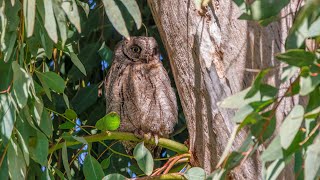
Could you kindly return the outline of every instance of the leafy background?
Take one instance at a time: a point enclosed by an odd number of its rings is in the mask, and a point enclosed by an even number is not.
[[[0,88],[0,125],[1,129],[0,150],[0,179],[7,179],[10,175],[11,179],[48,178],[71,178],[82,179],[86,177],[101,179],[105,175],[113,173],[119,173],[129,177],[145,174],[139,168],[132,155],[127,155],[119,141],[110,140],[92,144],[87,142],[80,136],[95,134],[99,132],[95,127],[96,122],[106,116],[103,82],[105,76],[112,61],[112,51],[117,43],[125,37],[134,36],[154,36],[160,44],[161,59],[171,75],[169,65],[162,43],[146,1],[105,0],[101,1],[90,0],[86,1],[71,0],[67,1],[57,0],[52,1],[34,0],[17,1],[11,0],[0,0],[1,31],[0,74],[1,79]],[[183,115],[180,109],[179,118],[179,123],[176,128],[177,132],[172,138],[183,143],[188,137]],[[68,141],[77,141],[82,143],[71,147],[64,143],[62,150],[50,152],[49,147]],[[161,157],[168,157],[174,155],[172,151],[164,150]],[[165,161],[155,160],[155,167],[159,166]],[[153,167],[153,158],[149,163]]]
[[[138,143],[132,154],[127,154],[118,140],[125,139],[139,141],[133,135],[116,132],[100,133],[100,130],[116,129],[120,119],[114,114],[105,115],[105,104],[103,88],[103,80],[112,61],[112,48],[124,37],[142,35],[155,37],[159,43],[164,65],[172,78],[166,53],[146,2],[142,0],[133,1],[117,0],[71,0],[67,1],[57,0],[0,0],[0,118],[0,179],[65,179],[110,179],[150,175],[155,168],[163,166],[170,157],[184,157],[168,172],[180,172],[180,178],[195,179],[224,179],[232,169],[238,166],[262,146],[267,144],[261,155],[262,175],[263,179],[276,179],[285,167],[293,165],[296,179],[316,179],[320,176],[319,119],[320,108],[319,97],[320,71],[319,46],[320,24],[319,0],[308,0],[304,3],[298,2],[294,21],[285,44],[286,51],[275,56],[283,65],[260,70],[252,86],[224,100],[218,106],[237,110],[233,119],[236,126],[215,170],[207,178],[203,169],[196,167],[191,168],[188,162],[191,155],[187,153],[187,147],[183,145],[188,136],[185,124],[185,119],[180,106],[179,121],[171,138],[174,145],[163,150],[161,159],[153,159],[150,152],[144,147],[144,143]],[[289,0],[272,1],[268,0],[258,0],[248,3],[243,0],[233,1],[244,12],[238,19],[257,21],[262,27],[281,19],[279,12],[289,4]],[[275,115],[281,102],[286,98],[294,97],[305,99],[305,103],[296,104],[283,120],[278,120]],[[280,88],[265,83],[264,79],[273,68],[282,68],[281,81],[287,85],[280,94]],[[245,126],[248,130],[247,138],[239,149],[231,150],[233,140],[238,132]],[[195,7],[200,14],[204,12],[210,0],[194,0]],[[280,127],[279,132],[275,132],[276,125]],[[312,47],[308,46],[308,42],[314,43]]]

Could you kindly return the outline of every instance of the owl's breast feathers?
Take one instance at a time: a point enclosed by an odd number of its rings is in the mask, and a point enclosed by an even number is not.
[[[177,109],[177,104],[175,94],[171,86],[169,77],[161,62],[156,62],[152,63],[138,63],[126,65],[125,66],[117,63],[113,64],[106,79],[106,89],[107,113],[111,111],[115,111],[121,115],[121,122],[120,131],[134,132],[136,130],[141,130],[145,132],[151,132],[155,134],[159,134],[161,136],[168,137],[170,133],[172,133],[174,126],[177,122],[177,118],[178,114]]]

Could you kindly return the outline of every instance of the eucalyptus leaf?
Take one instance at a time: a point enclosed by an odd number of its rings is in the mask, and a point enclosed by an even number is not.
[[[205,169],[203,169],[199,167],[193,167],[187,171],[184,175],[188,180],[202,180],[206,178],[206,174],[204,170]]]
[[[86,72],[85,68],[81,61],[80,61],[78,57],[75,53],[71,52],[70,53],[71,60],[74,64],[85,76],[87,75]]]
[[[140,29],[142,22],[141,15],[138,4],[137,3],[135,0],[120,0],[125,6],[133,18],[136,24],[137,29]]]
[[[45,14],[44,23],[45,21],[44,26],[47,31],[49,36],[53,41],[53,42],[57,43],[58,39],[57,28],[56,21],[54,16],[53,5],[52,0],[46,0],[44,4],[44,10]]]
[[[305,179],[308,180],[318,179],[320,174],[318,173],[320,169],[320,141],[316,141],[314,144],[310,145],[307,149],[305,162],[304,167],[304,171]]]
[[[281,144],[284,149],[286,149],[290,146],[299,130],[300,127],[304,117],[304,110],[303,106],[299,105],[297,105],[293,107],[293,108],[286,118],[284,120],[280,128],[280,133]]]
[[[143,142],[139,143],[138,143],[134,149],[133,153],[134,157],[136,160],[141,170],[147,175],[151,175],[152,171],[153,171],[154,163],[153,158],[149,150],[145,147]]]
[[[67,1],[62,1],[62,5],[61,5],[63,9],[68,17],[69,21],[74,25],[79,33],[81,33],[80,18],[77,5],[75,1],[76,0],[71,0]]]
[[[38,76],[40,81],[41,81],[42,85],[45,84],[51,89],[57,92],[58,93],[63,93],[65,88],[65,84],[63,79],[57,74],[53,72],[46,72],[44,73],[36,72],[37,76]]]
[[[88,154],[85,159],[84,161],[83,168],[83,172],[86,179],[99,180],[100,180],[104,177],[104,173],[102,168],[98,161],[93,157],[89,154]]]
[[[19,146],[15,140],[14,139],[11,139],[8,147],[7,156],[7,160],[9,172],[11,179],[26,179],[27,175],[26,166],[24,159],[23,154]]]
[[[28,37],[32,36],[34,29],[35,18],[36,10],[36,0],[26,0],[24,1],[23,2],[23,6],[24,12],[23,10],[25,20],[25,24],[26,28],[27,36]]]
[[[126,180],[128,179],[124,176],[120,174],[112,173],[114,174],[110,174],[102,178],[104,179],[101,180]]]
[[[126,38],[128,39],[129,37],[129,33],[126,27],[126,25],[123,17],[119,8],[115,2],[114,0],[102,0],[103,3],[105,8],[105,11],[110,21],[115,29],[122,35]]]

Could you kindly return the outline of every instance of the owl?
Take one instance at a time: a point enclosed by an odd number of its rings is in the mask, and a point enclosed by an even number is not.
[[[114,52],[113,61],[105,80],[106,113],[114,111],[118,113],[121,118],[121,123],[118,131],[129,132],[137,134],[150,134],[155,137],[168,137],[173,132],[178,116],[176,97],[171,85],[168,75],[160,60],[160,56],[157,41],[152,37],[146,37],[141,36],[137,37],[132,37],[128,40],[123,40],[116,45]]]

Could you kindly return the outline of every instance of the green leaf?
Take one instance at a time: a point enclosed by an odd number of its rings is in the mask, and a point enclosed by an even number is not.
[[[40,82],[41,80],[42,85],[45,84],[51,89],[57,92],[58,93],[63,93],[66,86],[63,79],[57,74],[53,72],[49,72],[41,73],[36,71],[37,77],[38,75]]]
[[[98,161],[89,154],[88,154],[85,159],[84,161],[83,168],[83,172],[86,179],[99,180],[100,180],[104,177],[104,173],[102,168]]]
[[[283,156],[283,152],[281,144],[280,136],[276,136],[272,141],[269,146],[268,146],[266,150],[265,149],[261,156],[261,160],[264,162],[273,161],[277,159],[282,159],[284,155]]]
[[[250,4],[247,8],[247,12],[243,14],[239,17],[239,19],[254,20],[262,20],[267,19],[273,16],[277,16],[277,15],[281,10],[284,7],[291,1],[289,0],[284,0],[280,1],[272,0],[255,0],[254,2]]]
[[[184,175],[187,179],[192,180],[202,180],[206,178],[206,174],[204,170],[205,169],[203,169],[199,167],[193,167],[187,171]]]
[[[318,76],[307,76],[305,77],[301,76],[300,79],[300,95],[304,96],[307,95],[313,91],[320,83],[320,75],[316,75]]]
[[[52,1],[53,0],[46,0],[44,4],[44,10],[45,14],[44,23],[45,21],[44,26],[47,31],[49,36],[53,41],[55,43],[57,43],[58,40],[57,29],[56,23],[53,10]]]
[[[99,55],[100,55],[101,59],[106,60],[108,64],[111,64],[112,63],[111,58],[112,60],[113,53],[110,48],[105,45],[105,42],[103,42],[103,43],[98,51]]]
[[[75,124],[71,122],[68,121],[59,125],[59,129],[71,129],[75,127]]]
[[[115,112],[111,112],[109,113],[99,120],[97,122],[95,126],[98,129],[104,131],[106,130],[113,131],[118,129],[120,125],[120,116]]]
[[[11,33],[7,33],[5,37],[6,41],[4,43],[8,44],[8,46],[4,51],[3,49],[4,57],[4,62],[8,62],[10,59],[14,49],[14,46],[16,42],[17,36],[16,32],[9,32]],[[6,44],[2,44],[2,46],[4,45]]]
[[[101,162],[101,166],[103,169],[107,169],[108,168],[110,164],[110,160],[112,155],[109,156],[109,157],[105,159]]]
[[[87,75],[86,72],[85,68],[81,61],[80,61],[78,57],[75,53],[71,52],[70,53],[71,60],[76,67],[86,76]]]
[[[47,110],[45,109],[43,109],[41,117],[40,125],[39,126],[42,131],[49,137],[53,136],[52,135],[53,129],[52,125],[52,121]]]
[[[136,160],[141,170],[147,175],[151,175],[152,171],[153,171],[154,163],[153,158],[149,150],[145,147],[143,142],[140,143],[135,146],[133,153],[134,157]]]
[[[80,114],[85,111],[85,110],[96,102],[98,97],[98,85],[93,85],[86,87],[79,90],[75,96],[73,98],[71,102],[72,105],[77,114]]]
[[[124,176],[123,175],[114,173],[115,174],[110,174],[102,178],[104,179],[101,180],[126,180],[128,179]]]
[[[29,145],[30,155],[32,159],[43,166],[47,166],[47,159],[49,147],[49,143],[48,140],[41,132],[37,131],[37,136],[30,139]]]
[[[9,179],[9,171],[8,167],[7,158],[9,156],[4,156],[4,158],[1,166],[0,167],[0,179]],[[0,153],[2,153],[1,150]]]
[[[281,74],[281,81],[284,82],[290,79],[298,72],[299,68],[294,66],[289,66],[291,65],[285,67],[284,66],[282,70],[283,72]]]
[[[230,108],[237,109],[243,106],[252,102],[259,101],[260,101],[260,93],[256,93],[253,97],[247,98],[245,98],[247,94],[250,90],[250,88],[248,88],[246,89],[241,91],[233,95],[228,97],[221,102],[218,103],[218,107],[219,106],[223,108]]]
[[[66,14],[69,20],[76,28],[79,33],[81,33],[80,18],[77,5],[75,1],[76,0],[72,0],[68,1],[62,1],[62,7]]]
[[[22,151],[20,150],[19,146],[14,139],[13,137],[10,141],[7,152],[7,161],[9,170],[9,174],[12,180],[13,179],[26,179],[26,166]]]
[[[295,105],[289,114],[284,120],[280,128],[280,133],[279,133],[281,141],[281,144],[284,149],[287,149],[291,144],[295,137],[298,132],[302,122],[303,121],[304,109],[301,105]]]
[[[125,6],[133,18],[136,24],[137,29],[140,29],[142,22],[141,15],[138,4],[137,3],[135,0],[120,0]]]
[[[250,105],[246,105],[242,107],[237,111],[232,119],[233,122],[237,123],[241,123],[248,115],[254,111],[254,110]]]
[[[319,177],[320,163],[320,141],[316,141],[314,144],[310,145],[307,149],[305,162],[304,167],[304,171],[305,179],[308,180],[318,179]]]
[[[68,23],[63,10],[59,1],[53,1],[53,8],[59,30],[61,40],[62,48],[64,47],[65,43],[67,40],[67,23]]]
[[[264,179],[271,180],[277,180],[277,178],[284,168],[285,167],[285,163],[284,160],[277,160],[273,162],[268,166],[266,173],[266,178]]]
[[[254,96],[260,89],[260,86],[263,79],[270,70],[271,69],[267,69],[260,71],[255,80],[252,86],[249,91],[246,95],[245,98],[249,98]]]
[[[64,92],[63,94],[63,98],[68,109],[70,108],[70,105],[69,100],[66,94]]]
[[[62,150],[62,157],[63,165],[67,175],[68,179],[71,179],[71,172],[68,160],[68,154],[67,150],[66,141],[63,143]]]
[[[0,94],[0,125],[1,139],[3,140],[4,144],[7,144],[9,142],[12,132],[16,118],[16,113],[15,108],[12,102],[13,101],[11,97],[7,94]]]
[[[23,1],[23,11],[25,20],[25,24],[26,28],[27,36],[28,37],[32,36],[34,29],[35,18],[36,8],[36,0],[25,0],[27,1]]]
[[[66,109],[65,113],[64,114],[66,117],[72,120],[77,118],[77,116],[76,112],[75,112],[71,109]]]
[[[314,53],[300,49],[291,49],[284,53],[276,55],[276,58],[290,65],[298,67],[306,66],[311,65],[315,62],[316,58],[316,56]]]
[[[102,0],[103,3],[105,8],[105,11],[110,21],[115,29],[122,35],[126,38],[128,39],[129,38],[129,34],[127,29],[126,26],[124,19],[119,8],[115,2],[114,0]]]
[[[12,67],[12,62],[5,63],[4,61],[0,60],[0,74],[1,80],[0,87],[0,91],[4,91],[8,89],[11,85],[11,84],[13,77],[13,71],[11,67]]]
[[[27,104],[28,96],[29,92],[29,88],[32,82],[32,80],[28,73],[23,69],[22,69],[16,61],[15,61],[13,62],[12,63],[12,68],[14,73],[13,78],[13,91],[15,95],[16,99],[16,101],[19,107],[22,108]]]
[[[17,129],[16,133],[18,141],[22,150],[24,159],[27,166],[29,166],[30,161],[29,160],[29,150],[26,143],[24,139],[18,130]]]

